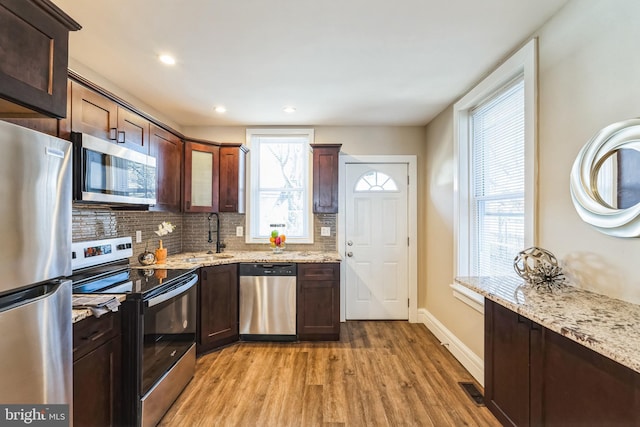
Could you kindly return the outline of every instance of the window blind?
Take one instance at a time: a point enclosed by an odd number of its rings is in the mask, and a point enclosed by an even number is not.
[[[520,76],[501,89],[490,98],[470,111],[470,130],[472,151],[470,183],[471,193],[470,202],[471,274],[475,276],[497,276],[514,274],[513,259],[524,246],[524,219],[525,207],[524,194],[525,182],[524,159],[525,140],[524,127],[524,77]]]
[[[312,140],[312,131],[306,133],[304,130],[287,132],[274,129],[253,132],[247,131],[251,153],[251,162],[250,199],[251,213],[248,232],[251,242],[267,242],[274,228],[286,236],[289,243],[304,243],[313,242],[313,224],[310,203],[310,183],[309,144]]]

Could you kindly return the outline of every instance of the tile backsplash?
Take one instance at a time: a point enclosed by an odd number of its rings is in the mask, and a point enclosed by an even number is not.
[[[169,255],[183,252],[215,250],[215,244],[207,243],[209,225],[206,213],[180,213],[137,211],[115,211],[102,208],[74,206],[72,213],[72,237],[74,242],[116,237],[132,236],[133,242],[133,255],[132,262],[137,262],[137,256],[147,248],[152,251],[159,246],[157,241],[161,238],[164,246],[168,248]],[[316,214],[314,218],[314,244],[286,245],[289,250],[336,251],[337,214]],[[244,237],[236,237],[236,226],[242,226],[246,232],[245,215],[234,213],[220,213],[221,239],[225,244],[228,251],[255,250],[267,250],[267,244],[247,244]],[[176,226],[175,231],[159,238],[154,232],[162,221],[167,221]],[[327,237],[320,236],[320,227],[331,227],[331,236]],[[141,231],[142,243],[135,243],[135,233]],[[215,242],[215,220],[212,225],[213,236]]]
[[[72,242],[118,237],[131,236],[133,240],[133,260],[137,261],[137,256],[147,248],[153,252],[159,245],[158,241],[162,239],[164,247],[168,248],[168,255],[182,252],[183,221],[181,214],[165,212],[131,211],[114,211],[105,209],[83,208],[73,208],[72,215]],[[163,221],[171,222],[176,227],[172,233],[161,237],[157,236],[154,232]],[[135,234],[137,230],[141,231],[142,239],[141,243],[136,243]]]
[[[287,250],[314,251],[336,251],[336,236],[337,214],[315,214],[314,219],[314,244],[287,244]],[[184,231],[183,236],[183,251],[187,252],[194,251],[205,251],[211,249],[215,250],[215,244],[208,244],[208,214],[189,214],[183,214]],[[236,227],[241,225],[246,233],[245,215],[234,213],[220,213],[221,240],[226,246],[225,250],[236,251],[268,250],[267,244],[246,244],[244,236],[236,237]],[[320,227],[331,227],[332,236],[328,237],[320,236]],[[211,229],[215,231],[215,219]],[[212,238],[215,242],[215,232]]]

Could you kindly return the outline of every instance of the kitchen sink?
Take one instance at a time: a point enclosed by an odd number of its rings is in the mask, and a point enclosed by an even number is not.
[[[212,261],[213,259],[213,257],[209,256],[205,257],[189,257],[184,259],[185,262],[193,262]]]
[[[231,258],[234,256],[232,254],[216,253],[217,254],[213,254],[205,256],[196,256],[188,257],[183,260],[186,262],[202,262],[213,261],[214,259]]]

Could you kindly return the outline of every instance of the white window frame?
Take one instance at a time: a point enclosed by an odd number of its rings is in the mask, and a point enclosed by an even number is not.
[[[264,135],[271,136],[299,136],[306,137],[311,145],[314,141],[314,129],[310,128],[256,128],[246,130],[246,144],[249,148],[247,171],[248,175],[248,190],[246,216],[246,225],[245,242],[262,244],[269,243],[269,239],[253,237],[252,229],[255,225],[252,220],[257,213],[256,209],[252,209],[252,206],[256,204],[254,197],[258,194],[253,189],[257,187],[258,175],[253,173],[252,158],[252,137]],[[308,150],[307,186],[306,219],[306,230],[307,237],[303,238],[296,238],[287,236],[287,244],[312,244],[314,241],[314,217],[312,207],[312,163],[311,146],[309,145]],[[285,230],[280,230],[282,234],[287,234]]]
[[[454,276],[469,276],[471,271],[471,204],[471,164],[472,154],[470,144],[470,110],[489,98],[520,74],[524,75],[524,93],[525,173],[525,192],[524,235],[525,247],[532,246],[536,240],[536,213],[537,196],[536,191],[537,169],[537,39],[532,39],[502,64],[454,105],[454,213],[455,217],[454,226]]]

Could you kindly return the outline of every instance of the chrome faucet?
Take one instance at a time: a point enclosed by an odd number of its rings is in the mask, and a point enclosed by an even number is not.
[[[220,222],[218,213],[210,213],[207,218],[209,222],[208,239],[208,243],[213,243],[212,236],[211,221],[214,214],[216,218],[216,253],[220,253],[223,246],[220,241]],[[209,254],[213,253],[210,249],[208,252]]]

